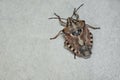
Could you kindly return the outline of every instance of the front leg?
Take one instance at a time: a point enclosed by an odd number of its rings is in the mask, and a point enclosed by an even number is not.
[[[61,26],[65,27],[66,25],[66,23],[60,19],[67,20],[65,18],[61,18],[60,16],[55,13],[53,14],[57,17],[51,17],[47,19],[58,19]]]
[[[60,16],[59,16],[55,13],[54,12],[55,17],[56,15],[59,21],[60,25],[65,27],[66,25],[66,23],[65,22],[61,20]]]

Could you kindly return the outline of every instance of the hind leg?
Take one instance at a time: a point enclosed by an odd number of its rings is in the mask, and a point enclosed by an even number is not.
[[[94,27],[87,24],[86,23],[86,27],[88,27],[94,29],[100,29],[100,27]]]

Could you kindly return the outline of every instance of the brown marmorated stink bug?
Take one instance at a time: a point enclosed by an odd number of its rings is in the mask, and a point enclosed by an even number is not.
[[[85,58],[86,59],[90,57],[92,53],[91,51],[93,43],[93,36],[91,32],[90,32],[88,28],[97,29],[101,29],[98,27],[93,27],[85,23],[85,20],[81,20],[79,19],[79,15],[77,13],[78,9],[85,4],[81,4],[78,8],[74,8],[74,10],[72,16],[67,18],[68,19],[62,18],[55,13],[53,14],[57,17],[52,17],[48,19],[58,19],[61,25],[61,26],[65,27],[61,30],[60,30],[56,36],[52,38],[49,39],[52,39],[50,40],[55,39],[61,34],[63,35],[65,40],[64,44],[65,48],[66,48],[74,54],[74,59],[76,59],[76,56]]]

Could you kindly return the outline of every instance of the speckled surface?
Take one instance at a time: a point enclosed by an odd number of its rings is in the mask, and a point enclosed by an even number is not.
[[[0,0],[0,80],[119,80],[120,78],[120,42],[119,44],[120,36],[120,0],[59,0],[61,1],[55,0]],[[93,54],[92,54],[91,58],[88,59],[78,58],[75,60],[73,55],[63,47],[64,45],[64,40],[61,35],[55,40],[50,41],[49,38],[54,36],[57,32],[63,28],[64,27],[60,26],[57,20],[48,20],[48,18],[54,16],[53,13],[55,12],[61,16],[66,18],[72,14],[73,8],[78,7],[78,6],[83,3],[85,4],[79,11],[80,18],[84,20],[89,24],[97,27],[101,27],[101,29],[99,30],[91,30],[90,28],[91,31],[94,35],[94,45],[92,50]]]

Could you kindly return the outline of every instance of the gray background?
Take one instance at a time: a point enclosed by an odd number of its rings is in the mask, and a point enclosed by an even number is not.
[[[4,0],[0,0],[0,80],[119,80],[120,78],[120,42],[119,44],[120,36],[120,0],[58,0]],[[60,26],[57,20],[48,20],[48,18],[54,16],[53,13],[55,12],[61,16],[66,18],[72,14],[73,8],[77,7],[82,3],[86,4],[79,10],[80,18],[86,20],[86,24],[87,23],[96,27],[101,27],[101,29],[99,30],[92,30],[90,29],[94,35],[94,45],[92,50],[93,54],[92,54],[91,58],[88,59],[78,58],[75,60],[72,54],[63,47],[64,43],[64,39],[60,36],[55,40],[50,41],[49,38],[54,36],[57,32],[63,28],[64,27]]]

